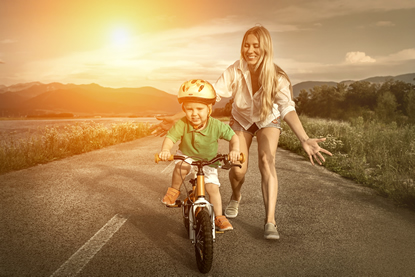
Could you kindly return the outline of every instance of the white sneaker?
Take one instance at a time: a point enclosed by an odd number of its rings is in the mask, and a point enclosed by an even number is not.
[[[276,240],[280,238],[279,234],[277,230],[277,226],[272,223],[266,223],[264,229],[264,238],[267,239],[274,239]]]
[[[238,214],[239,202],[241,201],[242,195],[239,200],[239,201],[234,200],[230,200],[226,208],[224,213],[227,218],[235,218]]]

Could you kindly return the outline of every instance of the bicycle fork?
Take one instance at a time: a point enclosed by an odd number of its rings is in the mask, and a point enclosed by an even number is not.
[[[197,173],[197,178],[191,180],[193,192],[196,191],[196,195],[192,197],[193,202],[186,200],[183,206],[183,217],[188,217],[189,223],[188,228],[188,232],[189,238],[194,245],[195,239],[196,233],[195,235],[196,225],[196,216],[198,212],[202,209],[206,209],[209,213],[212,225],[212,233],[213,241],[215,241],[216,230],[215,229],[215,215],[212,204],[206,200],[205,196],[205,192],[204,183],[204,176],[203,171]],[[186,215],[186,208],[188,212]]]

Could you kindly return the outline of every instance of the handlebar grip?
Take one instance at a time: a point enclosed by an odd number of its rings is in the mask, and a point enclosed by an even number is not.
[[[155,154],[155,162],[157,163],[162,160],[159,158],[159,154]],[[170,161],[174,160],[174,155],[171,155],[168,159],[168,161]]]
[[[239,160],[241,163],[241,164],[245,162],[246,160],[245,156],[241,151]],[[228,161],[229,159],[229,153],[228,155]]]
[[[242,165],[246,160],[246,159],[245,155],[241,152],[240,155],[240,159],[239,160],[241,163]]]

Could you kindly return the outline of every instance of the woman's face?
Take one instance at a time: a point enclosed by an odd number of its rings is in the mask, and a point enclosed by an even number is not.
[[[262,50],[260,47],[259,41],[255,35],[253,34],[249,34],[246,39],[243,46],[243,52],[244,58],[250,67],[251,66],[255,66],[259,60],[262,55],[263,55]]]

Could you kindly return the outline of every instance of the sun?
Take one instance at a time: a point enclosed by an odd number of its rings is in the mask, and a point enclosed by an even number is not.
[[[112,43],[113,45],[118,46],[124,46],[128,44],[129,40],[129,34],[127,30],[125,29],[120,28],[113,30],[111,37]]]

